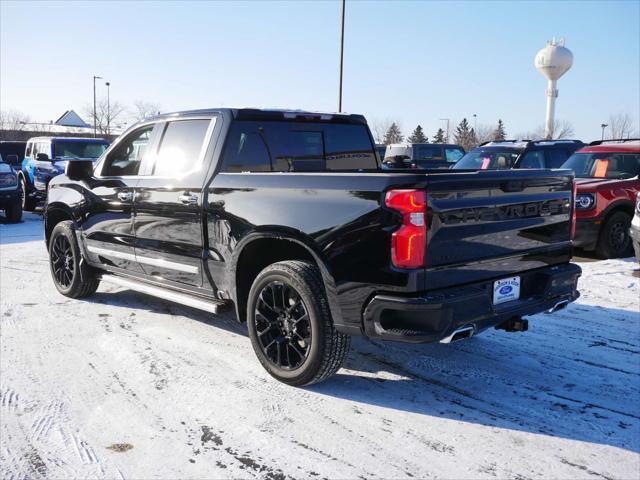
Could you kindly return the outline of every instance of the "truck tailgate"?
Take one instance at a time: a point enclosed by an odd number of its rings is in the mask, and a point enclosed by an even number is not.
[[[466,283],[513,274],[518,272],[568,262],[572,251],[570,241],[573,173],[566,170],[510,170],[429,174],[427,183],[428,235],[426,258],[426,289],[430,290],[460,284],[461,277]]]

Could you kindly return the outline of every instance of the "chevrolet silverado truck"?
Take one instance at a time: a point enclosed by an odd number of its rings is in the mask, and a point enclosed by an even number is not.
[[[573,203],[573,173],[566,170],[467,171],[433,170],[382,170],[365,117],[356,115],[249,109],[210,109],[162,115],[134,125],[111,145],[94,166],[90,161],[70,160],[65,173],[51,180],[44,212],[45,236],[54,286],[65,296],[79,298],[91,295],[102,281],[214,313],[223,305],[233,305],[239,322],[246,322],[254,351],[262,365],[276,379],[296,387],[322,381],[337,371],[346,357],[352,335],[405,342],[453,342],[495,327],[510,331],[524,331],[528,326],[524,316],[561,309],[578,297],[577,282],[581,269],[571,262],[571,233],[575,223]]]

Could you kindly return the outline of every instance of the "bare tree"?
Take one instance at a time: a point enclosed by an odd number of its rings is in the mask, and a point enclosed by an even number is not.
[[[550,139],[562,139],[572,137],[574,136],[574,130],[571,122],[562,120],[554,120],[553,127],[551,134]],[[542,140],[546,139],[545,134],[545,125],[540,125],[534,130],[523,135],[524,138],[531,140]]]
[[[97,133],[101,135],[109,134],[123,119],[127,111],[126,107],[118,101],[113,101],[108,104],[106,100],[101,100],[96,104],[95,121]],[[86,105],[83,110],[84,114],[91,119],[90,123],[93,128],[94,117],[93,105]]]
[[[482,143],[494,140],[494,136],[495,128],[490,125],[478,125],[477,130],[474,131],[475,135],[474,142],[476,146]]]
[[[9,130],[20,131],[24,129],[26,124],[30,122],[30,118],[28,115],[16,110],[0,110],[0,130]]]
[[[383,144],[387,132],[393,123],[394,124],[399,125],[399,122],[387,118],[382,120],[374,120],[370,123],[370,127],[376,143]]]
[[[159,114],[161,109],[160,105],[155,103],[143,101],[144,100],[137,100],[134,104],[134,110],[132,115],[132,119],[137,122],[145,119]]]
[[[634,127],[631,115],[623,113],[609,115],[608,127],[610,132],[610,138],[615,139],[630,138],[634,136]]]

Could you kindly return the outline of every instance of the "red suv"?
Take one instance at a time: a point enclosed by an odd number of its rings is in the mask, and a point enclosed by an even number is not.
[[[594,250],[602,258],[613,258],[632,255],[629,230],[634,212],[635,201],[640,189],[640,140],[635,139],[627,140],[610,140],[593,142],[573,154],[561,167],[574,170],[576,177],[577,188],[576,201],[577,223],[574,245],[587,250]]]

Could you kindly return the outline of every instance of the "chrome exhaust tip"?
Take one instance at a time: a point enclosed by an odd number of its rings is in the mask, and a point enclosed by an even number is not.
[[[569,300],[564,300],[555,304],[552,308],[548,309],[545,313],[550,314],[556,312],[565,308],[569,304]]]
[[[452,334],[440,340],[440,343],[446,344],[451,343],[471,337],[475,332],[475,326],[470,325],[455,330]]]

